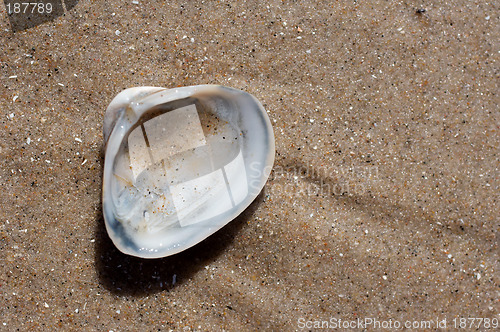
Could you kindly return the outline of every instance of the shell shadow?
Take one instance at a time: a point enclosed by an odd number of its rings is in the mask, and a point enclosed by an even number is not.
[[[263,190],[255,200],[236,218],[221,229],[198,244],[180,253],[168,257],[157,259],[144,259],[123,254],[116,248],[107,234],[101,209],[95,232],[95,261],[98,278],[101,285],[112,293],[124,296],[144,296],[162,291],[167,291],[187,281],[198,271],[216,260],[218,256],[222,254],[226,248],[230,247],[236,236],[243,226],[249,220],[263,200]]]
[[[343,205],[358,211],[364,211],[371,216],[378,216],[382,224],[391,225],[395,229],[405,228],[409,230],[419,230],[419,232],[428,232],[429,236],[433,236],[435,234],[430,225],[440,225],[431,209],[427,209],[416,204],[406,203],[393,203],[372,194],[369,189],[363,193],[336,192],[336,190],[326,190],[327,196],[332,203],[342,202]],[[275,163],[275,167],[281,167],[282,170],[293,170],[315,188],[335,188],[339,183],[333,178],[323,173],[325,169],[313,167],[299,158],[287,158]],[[462,238],[466,238],[476,241],[481,241],[484,235],[481,235],[479,228],[465,227],[457,223],[450,222],[440,226],[439,230],[444,233]],[[400,220],[404,220],[403,224]]]

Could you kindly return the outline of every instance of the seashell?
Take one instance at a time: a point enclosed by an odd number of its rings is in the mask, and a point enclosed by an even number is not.
[[[274,137],[270,121],[262,105],[250,94],[231,88],[209,85],[200,85],[170,89],[151,87],[140,87],[127,89],[118,94],[109,105],[104,118],[105,158],[103,178],[103,211],[107,232],[117,248],[125,254],[146,258],[156,258],[168,256],[184,250],[200,242],[224,226],[248,207],[261,191],[270,173],[274,160]]]

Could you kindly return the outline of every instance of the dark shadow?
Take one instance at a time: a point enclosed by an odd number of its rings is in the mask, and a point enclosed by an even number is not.
[[[71,9],[75,7],[78,2],[78,0],[64,0],[64,4],[65,4],[66,11],[70,11]]]
[[[7,12],[12,31],[16,32],[28,29],[56,19],[58,17],[64,15],[65,11],[68,11],[75,7],[79,0],[38,0],[35,2],[15,0],[4,0],[4,4]]]
[[[164,290],[168,290],[187,281],[198,271],[215,260],[226,248],[230,246],[237,234],[243,226],[252,216],[259,205],[263,200],[263,190],[248,208],[235,219],[214,234],[195,246],[175,255],[159,259],[143,259],[123,254],[116,248],[107,234],[101,210],[99,221],[96,227],[95,236],[96,243],[95,256],[98,277],[101,285],[114,294],[133,296],[143,296]]]

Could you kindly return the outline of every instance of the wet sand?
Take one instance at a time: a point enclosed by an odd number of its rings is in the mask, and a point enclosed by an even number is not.
[[[446,328],[455,328],[462,318],[486,318],[493,324],[499,317],[499,124],[498,71],[500,36],[497,4],[465,1],[431,2],[314,2],[270,1],[260,3],[131,1],[80,1],[66,6],[65,14],[24,30],[13,31],[4,6],[0,6],[0,101],[2,133],[0,137],[0,331],[54,330],[129,331],[306,330],[328,321],[333,328],[343,321],[379,324],[415,323],[434,329],[446,319]],[[242,215],[207,240],[180,254],[162,259],[145,260],[120,254],[106,234],[101,207],[103,152],[103,113],[113,97],[125,88],[136,86],[176,87],[198,84],[219,84],[244,90],[256,96],[268,111],[276,138],[276,165],[262,194]],[[478,328],[486,329],[485,319]]]

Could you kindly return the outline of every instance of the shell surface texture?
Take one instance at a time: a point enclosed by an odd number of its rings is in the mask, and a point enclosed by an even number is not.
[[[154,87],[141,87],[126,89],[116,96],[107,108],[104,119],[105,159],[103,177],[103,213],[108,234],[117,248],[124,253],[143,258],[161,258],[180,252],[200,242],[224,226],[248,207],[261,191],[270,173],[274,160],[274,137],[270,121],[264,108],[252,95],[236,89],[212,85],[201,85],[169,89]]]

